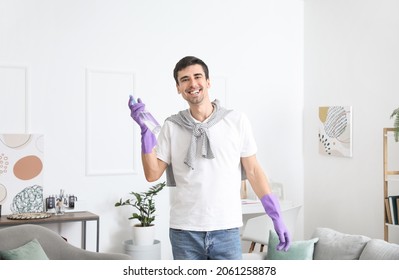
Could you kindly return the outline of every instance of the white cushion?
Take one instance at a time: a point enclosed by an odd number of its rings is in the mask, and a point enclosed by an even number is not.
[[[365,236],[360,235],[356,235],[341,233],[337,231],[327,228],[317,228],[313,234],[312,238],[319,238],[319,241],[315,244],[314,255],[313,260],[352,260],[359,259],[360,255],[370,238]]]

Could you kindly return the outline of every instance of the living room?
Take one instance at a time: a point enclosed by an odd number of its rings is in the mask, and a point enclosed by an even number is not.
[[[379,238],[384,238],[383,171],[383,127],[392,127],[391,112],[399,106],[395,101],[399,87],[396,77],[399,73],[399,21],[397,14],[399,3],[395,1],[278,0],[222,1],[153,1],[35,0],[0,0],[0,35],[0,102],[3,108],[0,113],[1,134],[26,133],[44,135],[43,192],[45,197],[58,193],[62,189],[77,196],[78,206],[100,216],[100,252],[123,252],[122,241],[130,238],[131,209],[114,207],[115,202],[132,191],[144,190],[153,185],[145,180],[141,165],[139,130],[131,119],[127,105],[129,93],[141,97],[159,122],[187,106],[176,92],[172,71],[176,62],[185,55],[194,55],[203,59],[210,66],[211,94],[227,107],[244,112],[251,121],[258,146],[257,157],[270,179],[283,184],[285,199],[303,205],[294,234],[295,240],[308,239],[317,227],[328,227],[344,232]],[[352,110],[352,139],[351,156],[343,157],[323,155],[319,151],[319,109],[323,106],[350,106]],[[168,232],[169,192],[167,188],[157,196],[156,238],[162,242],[162,259],[171,259]],[[81,243],[78,225],[67,224],[55,228],[73,244]],[[12,194],[22,187],[18,180],[15,185],[7,186],[8,196],[2,207],[2,215],[9,214]],[[88,237],[88,249],[95,249],[94,235]],[[391,242],[399,243],[398,232],[392,229]],[[89,225],[88,232],[95,232],[94,225]]]

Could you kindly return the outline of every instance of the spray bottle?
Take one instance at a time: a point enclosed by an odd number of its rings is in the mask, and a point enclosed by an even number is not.
[[[143,122],[152,133],[156,136],[158,135],[161,129],[161,127],[159,124],[152,115],[151,113],[146,110],[143,110],[139,116]],[[133,105],[137,103],[135,99],[131,94],[130,96],[130,105]]]

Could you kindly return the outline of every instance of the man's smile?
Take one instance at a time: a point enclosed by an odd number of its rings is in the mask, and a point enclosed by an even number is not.
[[[186,92],[191,95],[195,95],[195,96],[199,95],[199,94],[201,91],[201,89],[197,89],[193,90]]]

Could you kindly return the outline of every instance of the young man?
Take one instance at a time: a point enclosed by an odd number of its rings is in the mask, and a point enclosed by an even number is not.
[[[208,67],[203,61],[195,57],[189,56],[181,59],[176,65],[173,73],[178,93],[187,101],[189,108],[167,118],[157,139],[138,117],[145,107],[140,98],[135,105],[129,105],[132,118],[141,126],[142,162],[146,179],[151,182],[159,179],[166,170],[168,185],[175,186],[171,191],[170,238],[174,259],[241,259],[242,254],[240,240],[239,229],[242,225],[240,190],[242,178],[247,178],[262,203],[267,214],[271,217],[280,240],[277,250],[288,250],[290,243],[290,236],[281,218],[278,200],[271,192],[267,178],[256,158],[257,149],[250,123],[244,114],[221,107],[218,101],[211,101],[208,91],[211,86]]]

